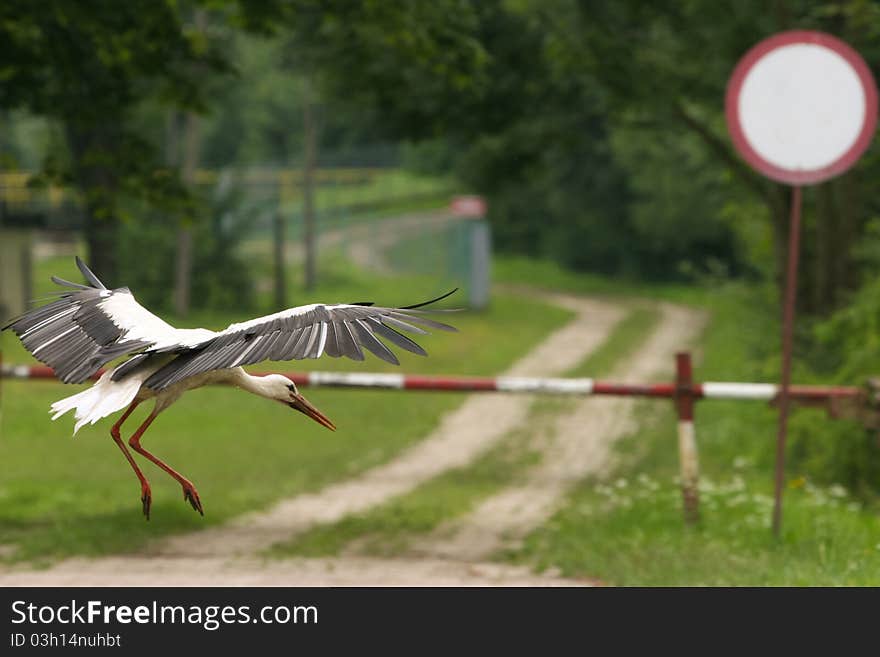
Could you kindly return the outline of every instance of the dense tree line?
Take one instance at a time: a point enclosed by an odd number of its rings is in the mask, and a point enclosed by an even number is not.
[[[318,109],[322,143],[343,146],[380,140],[411,143],[410,159],[423,168],[454,170],[466,186],[489,197],[496,242],[502,250],[552,258],[574,269],[650,279],[694,278],[703,275],[749,275],[777,279],[784,265],[788,203],[785,189],[754,174],[732,150],[723,122],[724,85],[738,58],[756,41],[784,28],[825,29],[854,45],[875,68],[880,59],[880,7],[864,0],[829,1],[689,0],[555,0],[551,2],[487,0],[390,1],[300,0],[259,2],[248,0],[30,2],[11,0],[0,5],[0,109],[49,119],[58,137],[43,159],[43,175],[76,185],[84,201],[90,258],[99,272],[116,279],[119,227],[128,221],[198,222],[207,214],[180,176],[181,158],[168,156],[168,134],[176,116],[189,111],[203,115],[200,159],[211,165],[299,160],[304,147],[301,108],[309,88]],[[810,313],[825,317],[841,307],[870,271],[878,203],[871,187],[880,167],[875,147],[853,171],[807,194],[802,305]],[[194,15],[207,15],[206,27],[198,29]]]

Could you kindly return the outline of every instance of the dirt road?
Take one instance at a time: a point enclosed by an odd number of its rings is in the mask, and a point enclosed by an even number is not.
[[[493,553],[518,541],[550,518],[564,500],[567,492],[585,477],[609,471],[614,443],[634,429],[633,410],[634,398],[588,398],[578,401],[572,410],[555,418],[551,439],[539,444],[541,456],[536,466],[529,471],[521,483],[508,487],[486,499],[464,518],[442,525],[433,533],[417,542],[412,550],[414,554],[461,561],[477,561],[489,558]],[[698,335],[703,322],[702,317],[693,311],[663,304],[660,326],[635,352],[614,368],[610,379],[636,382],[649,380],[670,370],[672,353]]]

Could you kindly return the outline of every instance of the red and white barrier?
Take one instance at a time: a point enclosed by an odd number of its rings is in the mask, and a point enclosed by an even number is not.
[[[676,379],[674,383],[622,383],[583,378],[428,376],[393,373],[334,372],[305,372],[285,373],[297,386],[459,392],[490,392],[585,396],[600,395],[665,398],[674,400],[678,415],[678,445],[685,520],[692,524],[699,519],[698,483],[699,469],[693,404],[700,399],[775,401],[780,390],[777,384],[725,382],[693,383],[690,355],[685,353],[676,354]],[[835,411],[837,400],[853,400],[863,406],[867,399],[865,391],[859,387],[794,385],[790,387],[790,399],[809,404],[826,404],[831,411]],[[25,379],[55,379],[53,369],[43,366],[1,364],[0,378]],[[97,379],[103,372],[98,372],[92,379]]]
[[[640,384],[612,382],[586,378],[488,377],[411,375],[392,373],[333,372],[294,372],[285,374],[299,386],[316,387],[363,388],[465,392],[494,392],[563,395],[599,395],[674,398],[677,394],[677,383]],[[706,382],[690,384],[690,395],[695,399],[714,399],[771,401],[778,395],[778,385],[761,383]],[[859,387],[794,385],[791,389],[791,398],[807,401],[860,397],[864,392]],[[0,368],[0,378],[23,379],[55,379],[54,371],[49,367],[3,364]],[[97,379],[102,372],[98,372],[92,379]]]

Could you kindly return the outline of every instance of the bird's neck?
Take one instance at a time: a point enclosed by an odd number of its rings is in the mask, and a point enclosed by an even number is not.
[[[256,395],[266,398],[274,398],[264,377],[251,375],[241,368],[234,368],[231,372],[232,375],[229,383],[249,392]]]

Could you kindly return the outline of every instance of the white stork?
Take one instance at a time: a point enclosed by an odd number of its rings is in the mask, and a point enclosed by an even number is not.
[[[119,410],[126,409],[109,431],[140,481],[143,514],[150,519],[151,487],[120,437],[120,427],[140,403],[154,398],[154,409],[127,441],[131,448],[157,465],[183,486],[184,499],[203,516],[203,507],[193,483],[141,446],[141,437],[157,416],[188,390],[211,384],[231,385],[296,409],[332,431],[336,426],[298,392],[295,384],[283,375],[251,376],[241,367],[263,361],[345,356],[358,361],[365,359],[361,346],[389,363],[399,364],[397,357],[378,337],[412,353],[427,355],[420,346],[395,329],[426,335],[423,327],[454,331],[454,327],[423,317],[422,307],[449,296],[402,308],[373,307],[371,303],[300,306],[233,325],[221,331],[175,328],[141,306],[127,288],[107,289],[77,256],[76,263],[89,285],[74,283],[52,276],[53,282],[70,289],[57,292],[58,299],[10,321],[2,330],[11,329],[34,357],[52,368],[64,383],[83,383],[109,362],[126,355],[129,359],[104,373],[91,388],[52,404],[53,420],[75,409],[74,435],[86,422],[91,424]]]

